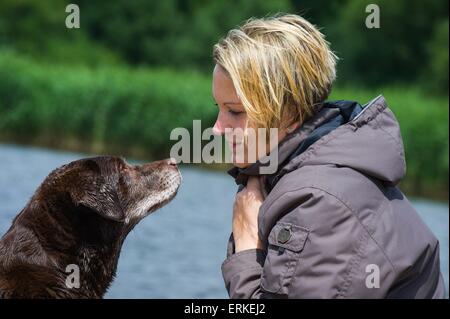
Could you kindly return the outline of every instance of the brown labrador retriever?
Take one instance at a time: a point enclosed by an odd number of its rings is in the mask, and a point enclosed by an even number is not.
[[[42,183],[26,206],[14,220],[10,228],[0,241],[0,298],[102,298],[114,278],[122,243],[132,228],[147,215],[166,204],[175,196],[181,182],[181,176],[175,162],[171,160],[165,160],[143,165],[130,165],[120,158],[114,157],[98,157],[78,160],[54,170]]]

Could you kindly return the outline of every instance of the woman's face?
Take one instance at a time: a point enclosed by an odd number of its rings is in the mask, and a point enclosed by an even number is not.
[[[227,72],[221,66],[216,65],[213,72],[213,83],[212,88],[213,96],[217,104],[219,111],[217,119],[213,128],[214,135],[225,135],[225,139],[231,152],[234,165],[242,168],[246,167],[263,156],[267,154],[270,149],[266,143],[265,147],[258,147],[258,131],[254,125],[249,121],[244,107],[237,94],[232,81]],[[285,135],[279,129],[277,144]],[[254,138],[249,138],[249,134],[256,132]],[[260,139],[265,143],[265,137]],[[249,152],[255,153],[249,156]]]

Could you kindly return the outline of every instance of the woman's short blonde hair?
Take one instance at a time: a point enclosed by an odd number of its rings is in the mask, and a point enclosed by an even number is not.
[[[237,93],[247,113],[248,117],[257,127],[274,128],[285,127],[297,121],[301,123],[313,114],[317,108],[328,96],[336,76],[335,68],[337,57],[329,48],[328,43],[321,32],[313,25],[300,16],[291,14],[278,14],[271,17],[258,19],[252,18],[246,21],[244,25],[232,30],[213,47],[213,61],[227,71],[232,80]]]

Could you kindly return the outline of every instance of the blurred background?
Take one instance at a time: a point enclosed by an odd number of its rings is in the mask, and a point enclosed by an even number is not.
[[[441,262],[448,289],[448,224],[449,162],[448,43],[449,37],[448,0],[404,0],[388,1],[338,0],[334,1],[302,0],[170,0],[160,1],[138,0],[121,1],[63,0],[0,0],[0,230],[2,235],[45,176],[54,168],[77,158],[101,154],[121,155],[130,160],[147,161],[169,157],[169,151],[174,142],[168,137],[174,127],[192,128],[193,119],[202,119],[202,129],[213,125],[217,112],[211,94],[212,46],[230,30],[251,17],[263,17],[279,12],[297,13],[320,27],[338,57],[338,77],[330,99],[349,99],[365,103],[382,93],[400,122],[406,152],[407,174],[400,186],[441,242]],[[216,298],[227,297],[220,272],[231,227],[232,203],[235,191],[234,181],[225,174],[225,165],[202,165],[180,167],[184,178],[179,194],[172,203],[143,221],[127,239],[119,264],[118,276],[106,297],[114,298]],[[372,2],[380,7],[380,28],[369,29],[365,26],[366,8]],[[65,24],[68,3],[76,3],[80,9],[80,29],[68,29]]]

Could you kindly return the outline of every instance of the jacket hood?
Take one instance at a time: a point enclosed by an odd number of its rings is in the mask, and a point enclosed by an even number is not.
[[[404,177],[406,169],[403,144],[398,123],[393,113],[388,107],[384,97],[380,96],[363,106],[353,101],[335,101],[325,102],[318,113],[294,132],[288,135],[278,146],[278,159],[279,165],[276,173],[266,176],[268,190],[272,189],[282,176],[305,165],[332,165],[348,167],[360,172],[365,175],[389,184],[395,185]],[[259,175],[260,161],[244,169],[234,168],[228,172],[236,179],[236,183],[245,185],[248,176]],[[264,163],[268,161],[260,160]]]

